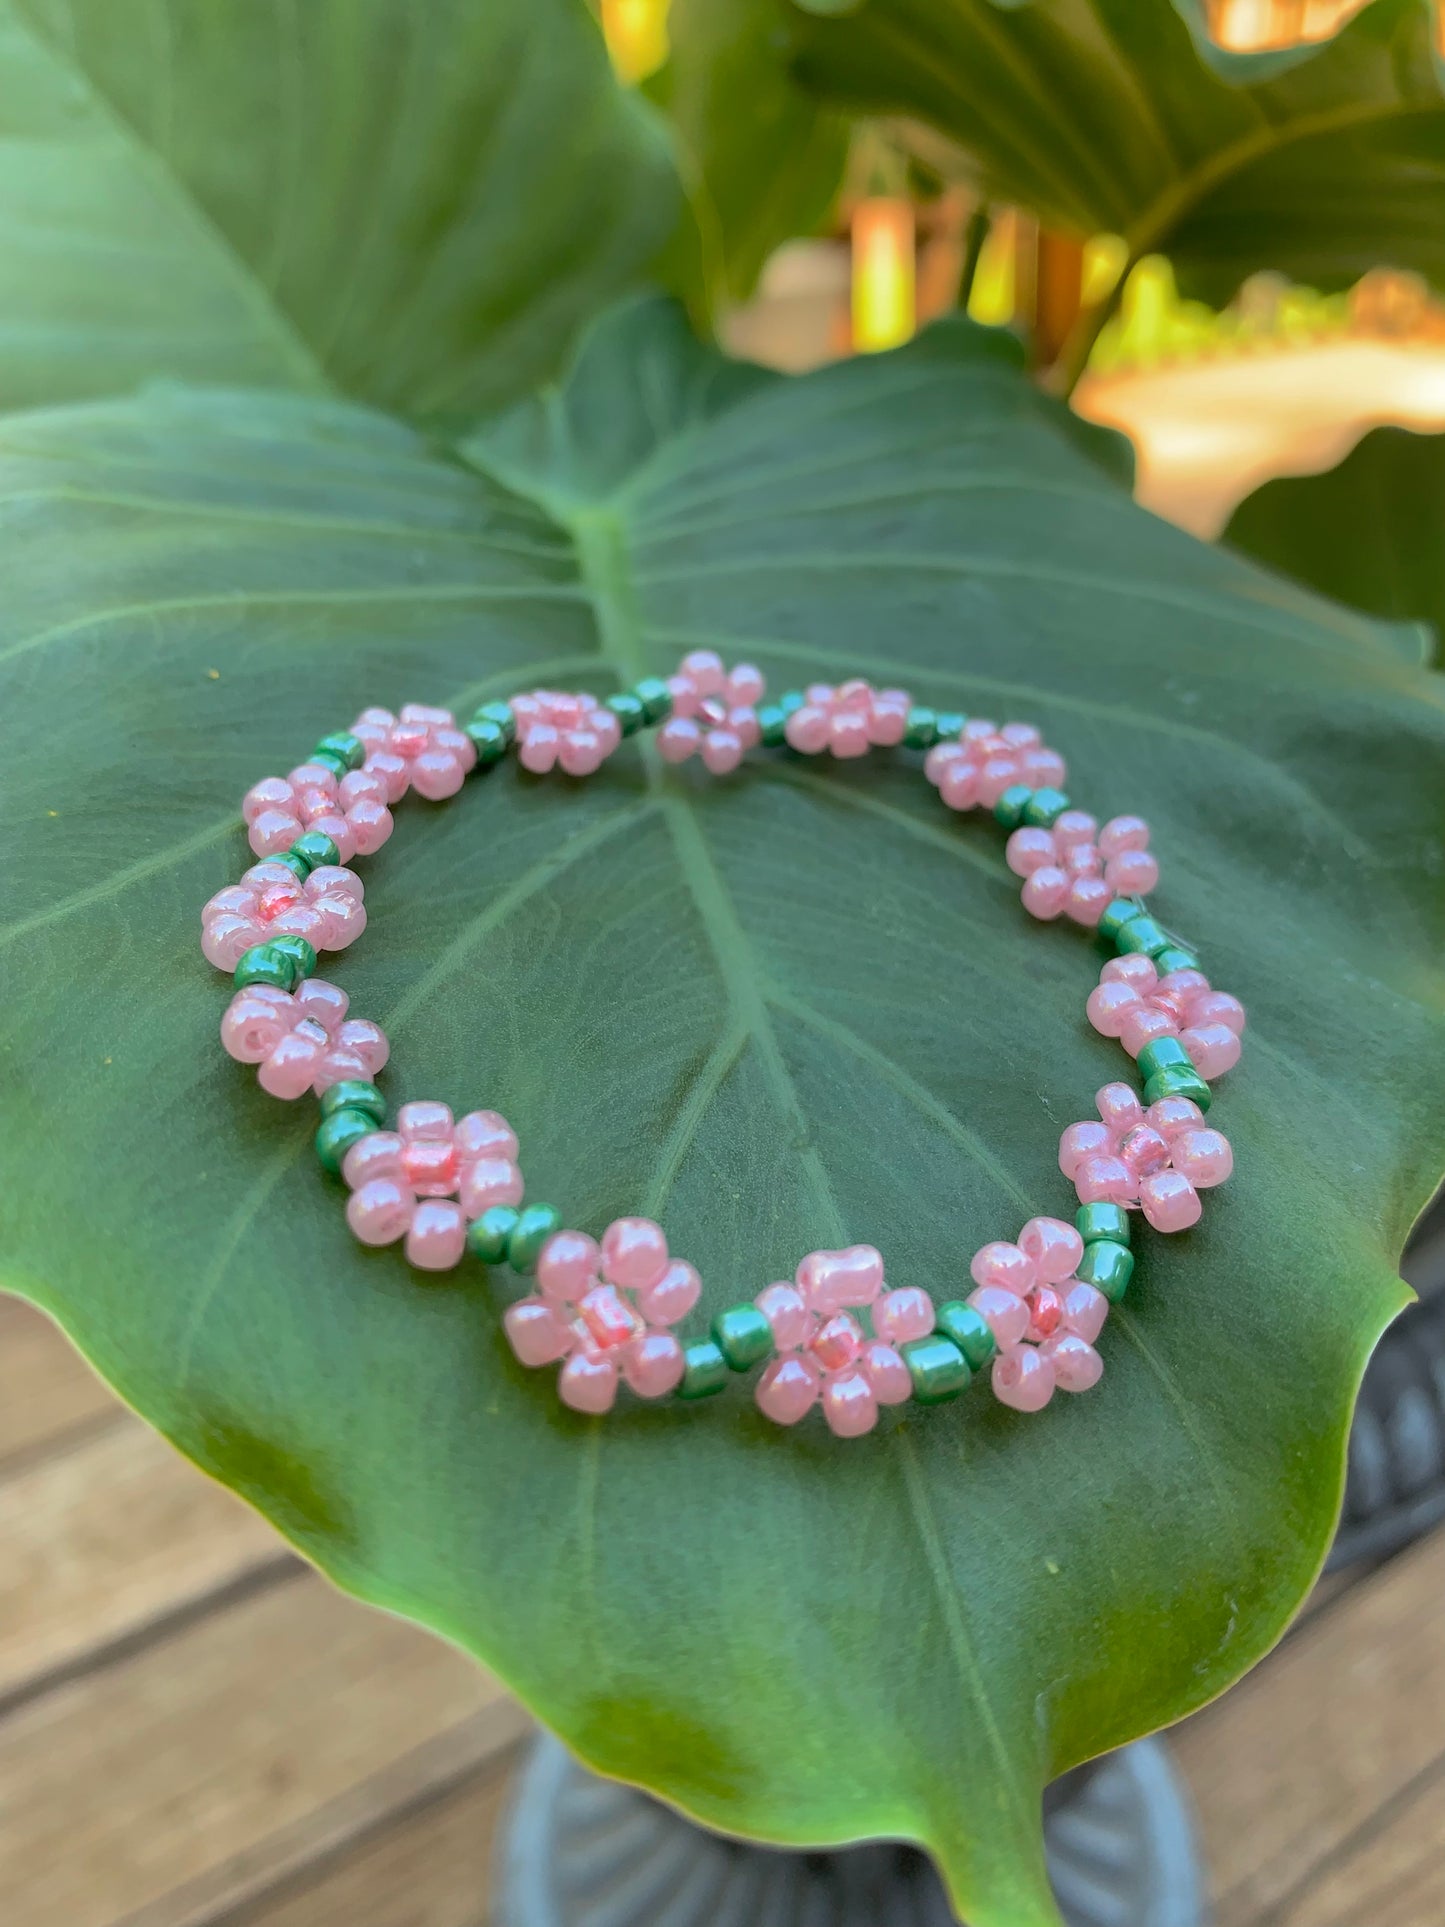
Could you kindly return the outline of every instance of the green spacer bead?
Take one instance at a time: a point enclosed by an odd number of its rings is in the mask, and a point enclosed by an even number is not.
[[[513,1268],[522,1272],[532,1272],[543,1245],[562,1225],[561,1215],[557,1208],[548,1204],[533,1204],[522,1209],[508,1241],[507,1259]]]
[[[517,1226],[520,1214],[514,1206],[500,1205],[490,1208],[468,1226],[466,1237],[467,1246],[472,1255],[485,1264],[499,1264],[506,1258],[510,1238]]]
[[[1178,970],[1199,968],[1199,961],[1197,957],[1181,947],[1172,946],[1160,952],[1154,959],[1158,972],[1161,977]]]
[[[753,1304],[740,1304],[719,1313],[712,1321],[711,1335],[730,1369],[735,1372],[745,1371],[770,1356],[774,1349],[773,1333],[767,1317]]]
[[[1021,822],[1029,827],[1051,828],[1058,817],[1071,807],[1069,797],[1057,788],[1045,787],[1033,791],[1021,814]]]
[[[939,1331],[930,1336],[906,1342],[898,1349],[910,1373],[914,1398],[921,1404],[937,1404],[956,1398],[968,1385],[972,1376],[963,1352],[953,1340]]]
[[[516,719],[509,703],[496,698],[479,706],[471,720],[476,723],[489,722],[496,724],[502,731],[508,746],[514,741],[516,736]]]
[[[786,741],[785,731],[789,713],[780,702],[761,705],[757,711],[761,745],[768,747],[778,747]]]
[[[477,769],[483,769],[493,766],[504,758],[508,747],[508,740],[501,726],[493,720],[475,718],[466,725],[466,733],[477,751]]]
[[[1114,899],[1105,909],[1096,927],[1100,935],[1107,941],[1117,943],[1119,936],[1128,923],[1144,914],[1143,907],[1137,900],[1122,897]]]
[[[349,772],[349,766],[343,758],[336,754],[317,748],[306,759],[308,764],[318,766],[326,770],[339,780]]]
[[[936,1328],[958,1346],[971,1370],[978,1371],[988,1364],[996,1352],[997,1344],[991,1329],[980,1313],[962,1301],[952,1301],[940,1307],[936,1313]]]
[[[1022,821],[1024,811],[1034,794],[1033,790],[1025,785],[1015,785],[1005,790],[995,803],[993,813],[997,822],[1009,831],[1017,828]]]
[[[1170,1066],[1147,1079],[1144,1088],[1144,1099],[1148,1106],[1166,1097],[1184,1097],[1193,1101],[1202,1112],[1207,1112],[1211,1102],[1210,1086],[1196,1071]]]
[[[366,745],[358,738],[349,732],[341,731],[327,735],[317,745],[313,757],[318,754],[326,754],[340,758],[348,771],[359,769],[365,761],[367,752]]]
[[[937,741],[956,740],[960,735],[968,719],[960,712],[937,712]]]
[[[782,709],[785,718],[790,716],[805,705],[807,700],[804,692],[794,690],[784,693],[778,700],[777,706]]]
[[[665,719],[671,714],[673,703],[671,692],[666,681],[657,677],[650,677],[639,680],[631,693],[635,695],[643,706],[645,721],[650,725]]]
[[[1119,954],[1142,954],[1154,957],[1171,946],[1167,935],[1152,917],[1141,915],[1130,920],[1115,937],[1115,947]]]
[[[684,1371],[675,1393],[679,1398],[693,1400],[715,1395],[726,1387],[730,1375],[728,1362],[719,1346],[711,1338],[694,1341],[684,1347]]]
[[[308,867],[308,873],[317,868],[339,865],[340,853],[334,841],[323,833],[312,830],[305,832],[291,844],[291,853],[304,861]]]
[[[385,1121],[387,1105],[384,1095],[374,1083],[357,1079],[346,1079],[331,1086],[320,1095],[320,1109],[323,1117],[328,1117],[343,1109],[362,1111],[372,1115],[378,1127]]]
[[[345,1155],[352,1145],[377,1130],[377,1121],[369,1112],[358,1109],[341,1109],[324,1118],[315,1135],[315,1148],[321,1163],[329,1172],[338,1173]]]
[[[284,933],[268,940],[268,948],[291,959],[295,965],[297,977],[303,979],[311,976],[317,966],[317,955],[309,941],[296,934]]]
[[[1139,1052],[1136,1060],[1140,1075],[1146,1080],[1164,1069],[1186,1068],[1192,1071],[1194,1067],[1187,1051],[1177,1037],[1163,1036],[1150,1041]]]
[[[1087,1243],[1083,1256],[1075,1268],[1076,1277],[1100,1290],[1112,1305],[1122,1298],[1134,1270],[1134,1255],[1127,1244],[1107,1239]]]
[[[638,732],[644,725],[647,719],[645,707],[640,697],[633,691],[624,691],[605,698],[605,706],[618,717],[623,737],[628,737]]]
[[[910,709],[907,715],[903,743],[907,748],[926,749],[935,745],[939,735],[937,715],[932,708],[920,705]]]
[[[237,963],[233,975],[233,981],[238,989],[259,984],[289,992],[297,979],[297,966],[293,958],[275,949],[267,942],[248,949]]]
[[[1122,1205],[1104,1202],[1096,1202],[1080,1206],[1075,1214],[1075,1226],[1087,1246],[1098,1241],[1106,1240],[1128,1246],[1131,1241],[1129,1213]]]

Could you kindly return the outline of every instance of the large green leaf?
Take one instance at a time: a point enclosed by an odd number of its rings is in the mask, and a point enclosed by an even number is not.
[[[513,399],[553,371],[576,327],[631,279],[669,231],[678,197],[664,138],[646,107],[617,88],[582,0],[77,0],[0,0],[0,407],[119,394],[154,376],[338,391],[418,412],[456,412]]]
[[[974,1927],[1049,1923],[1038,1797],[1048,1776],[1209,1699],[1274,1641],[1320,1565],[1339,1496],[1349,1406],[1369,1345],[1403,1296],[1394,1259],[1438,1168],[1445,900],[1418,882],[1438,862],[1443,719],[1438,688],[1374,627],[1142,514],[1093,460],[1097,438],[1029,389],[1008,342],[954,322],[901,351],[789,381],[731,368],[695,347],[669,310],[643,307],[597,333],[570,383],[450,455],[352,404],[180,391],[15,418],[0,428],[0,714],[4,714],[2,1278],[53,1311],[112,1383],[191,1457],[253,1501],[345,1588],[423,1621],[486,1659],[587,1758],[724,1827],[788,1843],[903,1834],[930,1846]],[[989,1400],[892,1415],[864,1442],[776,1432],[744,1397],[580,1421],[508,1357],[495,1318],[515,1281],[473,1269],[439,1283],[354,1244],[311,1151],[312,1106],[278,1107],[217,1046],[225,988],[197,955],[197,907],[245,862],[235,799],[368,701],[473,700],[539,682],[605,689],[704,641],[763,663],[776,689],[829,673],[868,673],[972,710],[1037,717],[1071,758],[1081,801],[1149,810],[1166,867],[1159,907],[1252,1007],[1251,1048],[1218,1100],[1239,1168],[1192,1235],[1147,1243],[1096,1394],[1025,1421]],[[706,1277],[708,1311],[787,1271],[809,1246],[875,1238],[894,1278],[958,1290],[976,1242],[1069,1202],[1054,1161],[1058,1132],[1125,1063],[1081,1016],[1100,958],[1079,930],[1029,922],[989,821],[949,818],[905,755],[827,768],[773,756],[715,785],[632,746],[585,786],[498,770],[445,810],[410,805],[368,881],[372,927],[334,973],[394,1038],[391,1093],[502,1106],[520,1129],[531,1190],[593,1229],[621,1210],[657,1212]]]
[[[1417,627],[1401,632],[1401,647],[1418,659],[1430,659],[1445,633],[1445,554],[1439,537],[1445,514],[1445,439],[1387,426],[1368,433],[1336,468],[1319,475],[1271,479],[1249,496],[1234,513],[1223,537],[1228,544],[1356,608]]]
[[[990,196],[1030,207],[1053,229],[1085,235],[1106,231],[1125,236],[1134,256],[1162,250],[1172,257],[1186,292],[1221,302],[1255,269],[1276,269],[1323,290],[1343,287],[1380,262],[1417,270],[1445,286],[1445,103],[1432,54],[1430,12],[1419,0],[1374,0],[1331,41],[1287,54],[1206,55],[1199,0],[1152,4],[1129,0],[864,0],[851,6],[777,0],[792,29],[791,61],[806,83],[826,102],[913,114],[951,136],[969,156]]]

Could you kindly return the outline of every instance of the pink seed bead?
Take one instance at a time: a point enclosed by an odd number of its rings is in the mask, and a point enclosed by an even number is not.
[[[966,1303],[983,1317],[1001,1350],[1005,1350],[1021,1342],[1029,1326],[1030,1314],[1025,1300],[1007,1289],[993,1285],[982,1285],[969,1294]]]
[[[1227,1180],[1233,1169],[1232,1147],[1222,1133],[1207,1127],[1182,1130],[1175,1136],[1171,1147],[1173,1168],[1189,1180],[1196,1189],[1212,1188]]]
[[[1020,764],[1020,780],[1033,788],[1061,786],[1065,780],[1067,771],[1064,759],[1057,752],[1043,748],[1024,750]]]
[[[707,649],[698,649],[688,653],[683,659],[680,672],[691,679],[700,694],[704,697],[722,692],[727,686],[727,676],[721,656],[714,651]]]
[[[852,1364],[861,1350],[864,1341],[861,1326],[846,1312],[839,1312],[826,1320],[812,1339],[810,1349],[825,1371],[839,1371]]]
[[[408,1261],[417,1268],[438,1271],[452,1268],[461,1260],[465,1246],[466,1220],[458,1204],[446,1198],[424,1198],[417,1203],[407,1236],[405,1250]]]
[[[868,714],[865,708],[847,710],[833,715],[830,720],[829,747],[834,757],[843,760],[855,759],[867,754],[870,744]]]
[[[316,900],[314,907],[324,914],[324,924],[317,947],[338,950],[346,948],[360,935],[366,926],[367,914],[363,903],[353,895],[339,891]]]
[[[611,1358],[579,1350],[568,1359],[558,1377],[558,1391],[561,1401],[572,1409],[584,1414],[598,1416],[611,1410],[615,1402],[619,1381],[617,1365]]]
[[[597,1280],[601,1252],[596,1241],[586,1234],[573,1230],[559,1230],[544,1244],[537,1259],[536,1276],[538,1290],[545,1298],[576,1303]],[[462,1203],[469,1216],[478,1215],[471,1212],[463,1195]]]
[[[1056,867],[1057,854],[1052,834],[1049,830],[1026,826],[1013,831],[1007,841],[1005,855],[1008,866],[1016,875],[1026,879],[1043,868]]]
[[[1123,1204],[1132,1204],[1137,1197],[1136,1183],[1128,1168],[1119,1157],[1112,1155],[1096,1155],[1082,1159],[1074,1175],[1075,1189],[1081,1203],[1107,1202]]]
[[[328,1035],[339,1033],[349,1007],[349,995],[340,987],[320,978],[310,978],[299,985],[293,995],[293,1002],[299,1014],[320,1024]]]
[[[458,1162],[453,1144],[448,1140],[403,1138],[402,1172],[405,1182],[422,1197],[442,1197],[450,1195],[456,1187],[458,1175]]]
[[[1164,974],[1159,980],[1159,990],[1188,995],[1190,999],[1199,994],[1209,993],[1210,989],[1209,981],[1202,971],[1191,966]]]
[[[376,1175],[369,1178],[354,1191],[347,1202],[346,1215],[350,1228],[359,1241],[369,1246],[383,1246],[394,1242],[409,1230],[417,1205],[412,1193],[393,1177]]]
[[[764,676],[760,669],[751,663],[743,663],[735,666],[728,676],[726,688],[731,704],[751,706],[757,704],[765,693],[766,684]]]
[[[577,779],[595,773],[605,759],[601,740],[595,731],[587,728],[576,728],[564,732],[559,745],[558,762],[565,773]]]
[[[332,928],[328,915],[317,905],[298,900],[277,912],[270,920],[267,936],[287,934],[303,937],[318,949],[335,946],[331,944]]]
[[[397,1131],[404,1140],[452,1140],[453,1118],[449,1107],[437,1101],[422,1100],[410,1102],[400,1107],[397,1116]]]
[[[657,748],[663,759],[670,763],[681,763],[696,753],[702,744],[702,730],[697,722],[686,716],[673,715],[666,721],[656,735]]]
[[[529,725],[519,743],[517,754],[520,765],[531,773],[541,774],[550,771],[556,763],[560,744],[559,731],[551,724],[539,722]]]
[[[701,1279],[696,1269],[688,1261],[672,1258],[660,1278],[654,1285],[639,1290],[637,1294],[638,1309],[650,1325],[675,1325],[688,1315],[697,1303],[701,1294]]]
[[[314,832],[328,836],[336,846],[342,863],[346,864],[357,853],[355,835],[347,818],[339,813],[323,813],[314,817],[308,826]]]
[[[464,784],[466,772],[463,760],[454,750],[428,749],[411,760],[410,777],[412,787],[425,798],[432,801],[443,800],[457,793]]]
[[[1146,1122],[1141,1122],[1125,1133],[1119,1145],[1118,1154],[1136,1180],[1164,1168],[1170,1161],[1170,1146],[1166,1140]]]
[[[392,835],[394,822],[390,811],[384,804],[363,799],[354,804],[348,812],[346,819],[351,829],[355,850],[359,855],[370,855],[376,853]]]
[[[970,1273],[975,1283],[981,1286],[997,1286],[1022,1296],[1038,1281],[1035,1262],[1018,1244],[1004,1241],[991,1241],[978,1249],[970,1262]]]
[[[991,1371],[992,1390],[1001,1402],[1021,1412],[1033,1413],[1047,1405],[1055,1389],[1055,1372],[1050,1359],[1038,1348],[1021,1345],[1012,1350],[1003,1350],[994,1360]]]
[[[384,1068],[389,1058],[389,1043],[380,1027],[366,1019],[350,1019],[340,1025],[335,1038],[337,1045],[361,1059],[366,1077],[373,1078]]]
[[[1221,1025],[1239,1035],[1244,1032],[1246,1025],[1246,1013],[1240,1001],[1227,993],[1206,990],[1190,1006],[1189,1015],[1192,1028]]]
[[[782,1281],[770,1285],[757,1295],[754,1302],[768,1320],[778,1350],[784,1352],[795,1351],[807,1343],[813,1329],[814,1316],[808,1309],[800,1292],[791,1282]]]
[[[269,808],[259,813],[250,823],[248,837],[250,847],[259,857],[272,856],[288,850],[302,831],[300,819],[289,811]]]
[[[1052,827],[1053,835],[1060,848],[1094,843],[1098,827],[1096,819],[1086,812],[1075,810],[1066,810],[1057,817]]]
[[[366,1081],[369,1076],[369,1067],[360,1055],[334,1044],[325,1052],[312,1083],[312,1090],[319,1096],[336,1083],[346,1081]]]
[[[790,746],[804,754],[818,754],[825,748],[829,739],[831,719],[826,709],[809,701],[791,714],[785,725],[785,738]]]
[[[1017,759],[1005,756],[990,756],[984,763],[979,773],[978,786],[979,801],[984,806],[991,809],[1007,789],[1018,782],[1020,773]]]
[[[1128,1085],[1122,1082],[1111,1082],[1097,1091],[1095,1095],[1096,1106],[1103,1122],[1112,1131],[1118,1133],[1125,1131],[1142,1120],[1143,1106],[1138,1094]]]
[[[463,1161],[474,1161],[483,1157],[516,1159],[519,1147],[516,1135],[504,1117],[494,1111],[473,1111],[456,1121],[452,1136]]]
[[[979,772],[976,764],[969,761],[950,765],[943,775],[938,786],[941,800],[948,807],[956,811],[965,811],[976,807],[979,801]]]
[[[1121,895],[1144,895],[1156,888],[1159,878],[1159,867],[1156,859],[1148,851],[1125,851],[1105,862],[1104,876],[1111,889]]]
[[[735,771],[743,759],[744,745],[741,736],[731,728],[720,727],[709,730],[702,743],[702,761],[711,774],[721,776]]]
[[[935,1312],[931,1296],[919,1287],[905,1287],[884,1293],[873,1306],[873,1325],[878,1338],[890,1347],[929,1335],[934,1329]]]
[[[268,1058],[258,1068],[258,1082],[269,1094],[283,1100],[294,1100],[309,1092],[325,1050],[325,1043],[293,1031],[282,1038]]]
[[[869,740],[876,746],[895,746],[901,743],[906,732],[909,703],[892,701],[880,697],[871,704],[868,719]]]
[[[614,1285],[633,1290],[644,1290],[660,1281],[667,1269],[669,1257],[666,1239],[660,1227],[651,1221],[637,1216],[615,1220],[605,1231],[601,1243],[603,1275]]]
[[[1064,907],[1065,915],[1082,926],[1093,928],[1098,924],[1114,893],[1102,878],[1091,876],[1074,877]]]
[[[245,989],[236,994],[223,1017],[220,1028],[223,1047],[232,1058],[241,1063],[258,1064],[265,1060],[289,1031],[294,1020],[294,1012],[289,995],[283,992],[279,993],[284,1002],[258,997]]]
[[[388,802],[388,785],[381,773],[364,768],[347,772],[340,782],[337,797],[348,816],[358,803],[367,802],[385,806]]]
[[[1104,1124],[1092,1121],[1083,1121],[1067,1127],[1060,1137],[1059,1166],[1065,1177],[1072,1181],[1082,1161],[1088,1158],[1108,1153],[1112,1135]]]
[[[1180,1040],[1201,1077],[1212,1080],[1222,1075],[1238,1063],[1242,1049],[1241,1040],[1236,1032],[1221,1023],[1190,1027],[1180,1033]]]
[[[1033,872],[1025,881],[1021,895],[1024,908],[1032,915],[1041,920],[1052,920],[1061,914],[1071,886],[1071,880],[1066,871],[1056,866],[1048,866]]]
[[[1102,879],[1104,867],[1094,846],[1089,843],[1080,843],[1063,847],[1061,851],[1060,864],[1074,881]]]
[[[346,1153],[342,1163],[342,1177],[351,1190],[357,1190],[373,1179],[399,1179],[402,1172],[403,1139],[391,1131],[375,1131],[355,1142]]]
[[[384,748],[376,748],[371,751],[363,767],[368,772],[381,778],[385,786],[385,800],[393,805],[404,797],[410,784],[409,766],[404,759]]]
[[[587,1291],[579,1302],[578,1311],[595,1347],[604,1352],[629,1343],[641,1333],[637,1318],[616,1287],[610,1284],[597,1284]]]
[[[1203,1114],[1192,1100],[1180,1097],[1171,1097],[1158,1100],[1147,1109],[1145,1120],[1171,1144],[1179,1133],[1201,1123]]]
[[[571,1348],[573,1335],[566,1320],[554,1308],[539,1297],[529,1297],[514,1302],[503,1313],[503,1327],[515,1355],[523,1365],[533,1368],[542,1367],[564,1357]]]
[[[1057,1389],[1069,1393],[1082,1393],[1097,1384],[1103,1373],[1103,1359],[1088,1341],[1073,1332],[1062,1332],[1047,1340],[1040,1351],[1052,1368]]]
[[[248,826],[264,811],[269,809],[291,814],[292,786],[282,778],[268,777],[255,784],[246,794],[242,803],[242,817]]]
[[[458,1189],[459,1200],[468,1218],[475,1218],[496,1206],[521,1204],[526,1191],[523,1176],[516,1162],[509,1159],[483,1158],[468,1163],[462,1167]]]
[[[926,753],[923,767],[926,780],[936,788],[950,769],[968,762],[970,754],[963,744],[954,741],[937,744]]]
[[[1136,1058],[1146,1045],[1160,1038],[1178,1036],[1178,1026],[1166,1012],[1152,1005],[1141,1001],[1123,1011],[1120,1017],[1118,1035],[1128,1053]]]
[[[868,1379],[861,1370],[853,1370],[826,1380],[822,1396],[824,1414],[830,1428],[836,1436],[846,1439],[861,1436],[875,1428],[878,1414],[878,1399]]]
[[[1159,982],[1157,969],[1152,959],[1144,955],[1130,954],[1112,959],[1102,967],[1100,982],[1123,982],[1131,987],[1142,997],[1147,997]]]
[[[771,1361],[760,1376],[755,1393],[756,1402],[765,1415],[777,1424],[786,1426],[798,1423],[817,1401],[821,1384],[821,1373],[811,1360],[793,1351]]]
[[[875,1340],[865,1346],[859,1360],[859,1366],[879,1405],[884,1406],[904,1404],[912,1395],[912,1382],[907,1366],[897,1351],[889,1344]]]
[[[1023,749],[1037,746],[1041,741],[1041,732],[1035,725],[1018,721],[1010,721],[1003,726],[999,733],[1002,740],[1012,748]]]
[[[631,1343],[622,1354],[622,1374],[634,1394],[645,1399],[664,1397],[675,1389],[684,1375],[685,1361],[682,1345],[670,1331],[647,1331]]]
[[[1096,1340],[1106,1321],[1109,1310],[1109,1303],[1105,1295],[1091,1284],[1079,1281],[1069,1286],[1064,1293],[1064,1327],[1091,1344]]]
[[[305,895],[311,900],[343,894],[353,896],[359,902],[364,901],[364,888],[361,878],[348,867],[337,865],[320,866],[309,875],[304,886]]]
[[[1029,1220],[1019,1233],[1018,1246],[1032,1263],[1037,1280],[1043,1284],[1058,1285],[1071,1278],[1084,1250],[1083,1239],[1075,1227],[1055,1217],[1040,1216]]]
[[[1192,1182],[1180,1171],[1163,1170],[1141,1180],[1139,1196],[1144,1215],[1150,1224],[1161,1233],[1171,1233],[1188,1228],[1198,1221],[1202,1211],[1202,1203]]]
[[[1086,1013],[1092,1026],[1103,1036],[1120,1037],[1125,1017],[1133,1012],[1143,1011],[1144,1007],[1137,991],[1126,983],[1103,981],[1089,995],[1086,1005]]]
[[[1125,853],[1145,850],[1149,842],[1149,826],[1140,816],[1124,815],[1113,818],[1102,827],[1097,840],[1102,855],[1108,860]]]
[[[738,736],[745,750],[757,746],[761,740],[761,727],[755,709],[748,707],[735,707],[729,710],[726,722],[726,727]]]
[[[858,1245],[836,1251],[820,1250],[807,1254],[797,1267],[795,1281],[807,1305],[824,1316],[845,1308],[872,1304],[883,1287],[883,1262],[881,1254],[872,1246]]]

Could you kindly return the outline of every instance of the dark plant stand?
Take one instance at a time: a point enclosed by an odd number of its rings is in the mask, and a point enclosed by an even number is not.
[[[552,1736],[542,1735],[519,1779],[499,1847],[494,1915],[499,1927],[954,1927],[955,1919],[930,1860],[915,1848],[882,1842],[829,1851],[791,1853],[715,1836],[642,1793],[590,1774]],[[1206,1915],[1188,1806],[1161,1743],[1147,1739],[1062,1779],[1045,1796],[1046,1838],[1054,1887],[1070,1927],[1200,1927]]]

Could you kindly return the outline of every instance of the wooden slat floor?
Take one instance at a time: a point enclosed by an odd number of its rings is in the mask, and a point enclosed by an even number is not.
[[[17,1301],[0,1298],[0,1921],[7,1927],[485,1927],[490,1845],[526,1719],[495,1682],[441,1642],[335,1595],[239,1503],[184,1463],[106,1393],[45,1319]],[[1302,1624],[1247,1682],[1175,1733],[1172,1744],[1196,1802],[1220,1927],[1441,1927],[1445,1909],[1445,1531],[1375,1571],[1320,1593]]]

